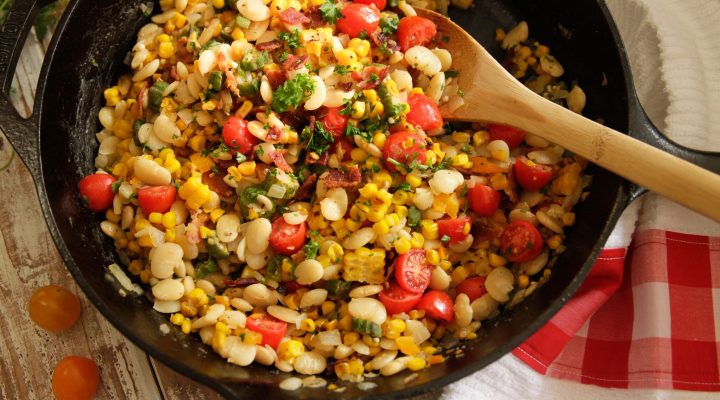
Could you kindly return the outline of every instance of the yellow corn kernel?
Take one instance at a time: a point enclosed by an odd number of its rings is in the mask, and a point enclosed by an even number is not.
[[[254,161],[246,161],[241,163],[237,166],[238,170],[242,175],[249,176],[254,174],[256,169],[256,162]]]
[[[215,235],[215,231],[211,229],[204,226],[201,226],[200,229],[200,235],[202,239],[207,239],[208,237],[212,237]]]
[[[129,263],[128,268],[128,269],[133,275],[137,275],[143,270],[144,266],[141,260],[137,259],[134,260]]]
[[[468,155],[464,153],[462,153],[453,157],[452,160],[453,166],[460,167],[465,167],[470,161]]]
[[[389,207],[391,205],[392,201],[392,194],[390,193],[385,189],[381,189],[376,193],[375,197],[380,203],[384,205]]]
[[[492,267],[502,267],[502,266],[506,265],[507,261],[505,258],[495,253],[490,253],[489,256],[489,262]]]
[[[110,106],[114,106],[121,100],[118,88],[116,85],[112,87],[104,90],[104,97],[107,105]]]
[[[182,28],[184,27],[187,20],[187,18],[182,14],[178,12],[177,11],[174,17],[174,23],[177,28]]]
[[[426,366],[426,362],[425,359],[418,357],[413,357],[408,361],[407,366],[411,371],[418,371],[422,369]]]
[[[357,61],[357,54],[351,49],[344,49],[339,51],[336,55],[337,60],[339,65],[348,66]]]
[[[550,51],[548,47],[544,45],[538,45],[535,50],[534,55],[539,58],[544,56],[548,55]]]
[[[189,139],[189,147],[196,152],[201,152],[205,147],[206,138],[200,135],[196,135]]]
[[[523,289],[528,287],[529,283],[529,278],[528,276],[524,274],[520,274],[518,277],[518,287]]]
[[[244,344],[253,345],[259,345],[262,341],[262,334],[252,331],[248,330],[244,333],[243,342]]]
[[[414,341],[413,336],[402,336],[395,339],[395,342],[401,352],[406,355],[413,356],[417,355],[420,351],[419,347]]]
[[[162,222],[162,214],[157,212],[151,212],[148,218],[151,223],[156,224],[161,224]]]
[[[278,347],[278,355],[280,359],[287,361],[291,360],[295,358],[305,352],[305,347],[300,340],[293,339],[281,343]]]
[[[307,318],[302,320],[300,325],[300,329],[305,331],[308,332],[314,332],[316,328],[315,320],[314,322],[311,318]]]
[[[352,105],[351,110],[351,114],[349,115],[353,118],[357,119],[361,119],[364,117],[366,109],[366,105],[364,101],[355,101]]]
[[[176,221],[176,215],[174,211],[169,211],[162,215],[162,224],[164,227],[169,229],[175,227]]]
[[[409,252],[411,248],[411,244],[409,240],[408,239],[403,237],[397,240],[393,243],[393,247],[394,247],[398,254],[405,254]]]
[[[130,241],[128,244],[127,249],[132,252],[138,254],[136,253],[140,253],[141,250],[139,245],[137,241]]]
[[[430,345],[427,345],[422,349],[424,354],[428,355],[429,356],[434,354],[437,352],[437,348]]]
[[[407,203],[408,199],[409,195],[410,196],[408,192],[401,190],[397,190],[393,195],[392,199],[392,203],[396,205],[403,205]]]
[[[508,181],[506,175],[501,173],[500,173],[493,175],[490,179],[490,184],[493,189],[498,190],[503,190],[507,188],[508,186]]]
[[[198,304],[199,305],[204,305],[208,304],[209,300],[208,296],[207,295],[204,291],[204,290],[198,287],[195,287],[188,295],[188,299]]]
[[[417,175],[413,173],[406,175],[405,180],[405,181],[413,187],[416,188],[422,185],[422,179]]]
[[[171,228],[167,228],[169,229],[166,229],[164,237],[166,242],[175,242],[176,238],[176,233],[175,229]]]
[[[388,78],[384,83],[386,87],[389,94],[394,95],[398,95],[399,93],[396,83],[393,79]]]
[[[550,249],[555,250],[561,245],[562,241],[562,237],[558,235],[552,235],[546,242],[547,244]]]
[[[163,43],[170,42],[171,40],[170,36],[167,34],[161,34],[157,36],[156,35],[155,40],[159,43]]]
[[[356,147],[351,150],[350,155],[352,160],[357,162],[361,162],[365,160],[369,154],[364,150],[360,148]]]
[[[139,219],[135,221],[134,229],[135,231],[139,231],[144,229],[150,226],[150,222],[148,220],[144,219]]]
[[[216,223],[219,218],[223,215],[224,215],[225,211],[222,209],[218,208],[210,212],[210,217],[212,222],[215,223]]]
[[[388,327],[390,331],[396,332],[400,334],[404,332],[406,328],[406,326],[405,322],[401,319],[397,318],[394,318],[389,321],[388,322]]]
[[[440,261],[440,257],[438,251],[434,249],[427,249],[425,253],[426,253],[426,258],[428,262],[432,265],[439,265]]]
[[[374,174],[372,179],[375,184],[379,187],[385,187],[386,185],[390,185],[392,182],[392,178],[389,172],[385,170],[381,170],[380,172]]]
[[[367,199],[371,199],[375,198],[375,197],[378,192],[378,186],[374,183],[367,183],[361,188],[359,190],[360,195]]]
[[[334,302],[330,301],[326,301],[322,303],[321,308],[322,314],[325,315],[332,313],[335,310],[336,306]]]
[[[362,227],[362,222],[356,221],[352,219],[349,219],[345,220],[345,226],[349,231],[354,232],[358,230]]]
[[[411,93],[414,94],[424,94],[424,92],[422,88],[418,87],[414,87],[411,89]]]
[[[346,331],[352,330],[352,317],[349,315],[347,315],[341,319],[338,324],[338,329],[340,329]]]
[[[469,143],[471,138],[469,133],[465,132],[454,132],[451,134],[451,138],[454,142],[459,143]]]
[[[394,210],[398,217],[402,219],[407,217],[408,211],[407,207],[400,205],[395,205]],[[410,201],[412,197],[408,196],[408,201]]]
[[[191,326],[192,324],[190,319],[186,319],[182,321],[181,326],[181,331],[185,334],[189,334],[191,330]]]
[[[575,220],[575,213],[569,212],[565,212],[567,213],[563,214],[562,221],[565,226],[570,226],[574,224]]]
[[[460,266],[459,266],[452,271],[451,276],[451,284],[450,282],[451,287],[454,287],[458,285],[463,281],[469,276],[469,272],[466,267]]]
[[[341,261],[344,254],[344,252],[343,248],[340,244],[336,243],[333,243],[327,250],[327,255],[330,259],[332,261],[337,263]]]
[[[365,57],[369,54],[370,50],[370,42],[366,40],[358,38],[352,38],[348,44],[348,48],[352,49],[359,57]]]
[[[126,120],[122,119],[118,119],[114,121],[114,122],[111,128],[114,134],[118,137],[122,139],[127,139],[132,138],[133,134],[133,130],[130,122]]]
[[[244,101],[242,105],[235,113],[235,115],[241,118],[243,118],[252,110],[253,104],[251,101],[247,100],[245,101]]]
[[[140,246],[149,248],[154,247],[154,244],[151,237],[148,235],[138,238],[137,242]]]
[[[439,231],[437,223],[431,220],[423,219],[420,223],[421,227],[421,231],[426,240],[431,240],[438,239],[439,235]]]
[[[373,206],[367,214],[367,219],[372,222],[378,222],[382,220],[387,212],[387,211],[389,207],[380,205],[381,206]]]
[[[371,104],[378,102],[378,97],[377,92],[373,89],[365,89],[367,90],[363,90],[363,95],[367,101],[368,100]]]
[[[452,265],[452,264],[450,261],[446,260],[442,260],[439,264],[440,268],[446,271],[450,269]]]
[[[425,317],[425,310],[411,310],[408,314],[410,319],[417,320],[419,320]]]
[[[108,209],[105,214],[107,220],[108,220],[114,223],[118,223],[120,220],[120,216],[116,214],[111,210],[113,209]]]
[[[384,107],[383,103],[379,102],[373,104],[371,108],[370,115],[371,117],[375,117],[380,115],[384,113]]]
[[[164,42],[159,44],[158,51],[158,55],[162,58],[166,59],[172,57],[174,53],[174,48],[172,43],[166,42]]]
[[[360,340],[360,335],[356,332],[349,332],[344,335],[343,339],[343,343],[347,346],[351,346]]]
[[[416,249],[423,248],[423,247],[425,240],[422,234],[421,234],[417,232],[413,232],[410,240],[410,244],[412,248],[418,248]]]
[[[386,234],[389,233],[390,228],[386,220],[382,220],[373,224],[373,229],[377,235],[381,236]]]
[[[127,177],[128,171],[128,170],[127,166],[123,163],[118,163],[113,167],[112,171],[112,175],[116,176],[123,179]]]
[[[383,132],[379,131],[373,135],[373,144],[375,144],[378,148],[382,149],[383,148],[386,141],[387,137]]]
[[[225,5],[225,0],[212,0],[213,7],[219,10],[220,9],[222,9]]]
[[[170,320],[172,324],[178,326],[182,324],[185,319],[185,315],[184,317],[181,313],[176,313],[171,316]]]

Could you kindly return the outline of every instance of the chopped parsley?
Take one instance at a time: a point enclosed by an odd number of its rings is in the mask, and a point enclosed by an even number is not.
[[[371,133],[360,129],[356,126],[350,123],[349,122],[345,129],[345,135],[349,137],[355,136],[359,136],[363,139],[368,142],[372,142],[373,137]]]
[[[412,187],[409,183],[405,182],[403,182],[394,187],[394,191],[403,191],[408,192],[412,191]]]
[[[272,109],[277,112],[284,112],[298,107],[304,98],[312,94],[315,89],[314,83],[311,77],[307,74],[298,74],[293,78],[284,82],[284,83],[277,88],[273,95],[271,106]]]
[[[262,157],[264,154],[264,152],[263,147],[259,146],[258,145],[255,149],[255,152],[258,157]]]
[[[304,246],[304,251],[306,259],[315,259],[319,250],[320,245],[321,244],[316,241],[312,239]]]
[[[238,151],[235,157],[235,160],[239,163],[241,163],[247,160],[247,157],[243,154]]]
[[[422,215],[418,208],[414,207],[416,206],[412,206],[408,208],[407,221],[407,225],[414,228],[419,226]]]
[[[445,71],[445,77],[448,78],[452,77],[456,77],[459,75],[459,71],[455,70],[447,70],[449,71]]]
[[[379,25],[383,34],[392,34],[396,32],[398,28],[399,19],[397,15],[391,14],[381,16]]]
[[[350,71],[347,66],[340,65],[336,65],[334,68],[334,73],[338,74],[339,75],[345,75],[349,73],[350,73]]]
[[[309,126],[304,128],[301,134],[301,139],[308,142],[306,148],[309,152],[314,152],[321,155],[327,151],[332,143],[334,143],[334,139],[331,132],[326,130],[323,123],[316,121],[314,130]]]
[[[446,243],[450,242],[451,239],[450,236],[446,235],[444,235],[440,238],[441,242]]]
[[[195,277],[199,279],[204,277],[209,274],[217,271],[218,266],[216,261],[212,258],[209,258],[205,261],[200,263],[196,266]]]
[[[341,8],[332,0],[326,0],[319,8],[321,12],[323,19],[327,22],[331,24],[335,24],[338,19],[342,16],[341,12]]]
[[[301,43],[298,29],[295,29],[291,32],[283,32],[279,33],[278,38],[286,43],[291,50],[293,50],[301,46]]]
[[[111,189],[113,193],[117,193],[119,189],[119,188],[123,181],[122,179],[119,179],[111,184]]]

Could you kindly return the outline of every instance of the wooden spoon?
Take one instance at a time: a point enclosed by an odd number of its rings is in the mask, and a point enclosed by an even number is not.
[[[451,112],[441,106],[443,118],[450,121],[493,122],[518,127],[559,145],[624,178],[671,199],[720,223],[720,176],[605,126],[583,117],[534,93],[511,75],[469,34],[443,15],[423,9],[416,9],[418,15],[430,19],[436,24],[441,35],[449,38],[444,46],[453,56],[453,69],[461,71],[458,77],[458,85],[464,92],[465,105]]]

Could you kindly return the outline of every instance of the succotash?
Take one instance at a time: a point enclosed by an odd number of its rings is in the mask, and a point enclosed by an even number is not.
[[[100,111],[96,171],[79,182],[80,195],[91,210],[105,215],[100,229],[114,241],[120,262],[109,269],[127,283],[127,274],[151,292],[155,310],[167,315],[168,327],[197,337],[230,363],[244,366],[256,362],[287,372],[339,377],[331,388],[341,388],[344,381],[361,382],[368,373],[391,375],[407,369],[415,371],[443,362],[447,354],[440,344],[445,336],[474,340],[481,323],[519,302],[549,278],[553,261],[564,249],[565,228],[574,223],[573,206],[585,196],[589,178],[582,173],[586,162],[556,145],[507,125],[468,125],[456,129],[444,123],[438,105],[456,109],[464,103],[451,58],[433,22],[417,16],[410,4],[370,0],[338,3],[332,0],[242,0],[232,4],[221,0],[162,0],[150,22],[141,28],[128,58],[129,71],[103,93],[105,105]],[[529,40],[524,32],[497,33],[514,61],[514,72],[538,80],[562,102],[569,90],[557,80],[559,62],[547,63],[549,49]]]

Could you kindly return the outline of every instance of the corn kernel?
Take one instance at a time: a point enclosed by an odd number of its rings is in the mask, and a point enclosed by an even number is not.
[[[393,245],[398,254],[405,254],[409,252],[411,248],[411,244],[409,240],[408,239],[403,237],[397,240],[393,243]]]
[[[338,328],[342,330],[348,331],[352,329],[352,318],[350,315],[346,315],[346,316],[342,318],[338,324]]]
[[[219,218],[223,215],[224,215],[225,211],[223,209],[219,208],[210,212],[210,217],[212,222],[215,223],[216,223]]]
[[[199,135],[194,135],[189,141],[189,145],[195,152],[199,152],[203,150],[205,146],[206,137]]]
[[[411,371],[418,371],[422,369],[426,366],[426,362],[423,358],[417,357],[413,357],[408,361],[407,366]]]
[[[453,287],[457,286],[469,276],[469,272],[466,267],[460,266],[459,266],[452,271],[451,276],[451,281],[450,285]]]
[[[336,306],[334,302],[330,301],[326,301],[322,303],[321,308],[322,314],[325,315],[329,314],[335,310]]]
[[[181,326],[181,331],[186,334],[189,334],[191,330],[191,321],[190,319],[186,319],[182,321]]]
[[[523,274],[522,274],[518,276],[518,286],[521,288],[527,288],[529,284],[529,278],[527,275]]]
[[[419,347],[414,341],[413,336],[402,336],[395,339],[395,342],[401,352],[406,355],[413,356],[417,355],[420,351]]]
[[[365,89],[367,90],[363,90],[363,95],[367,101],[368,100],[371,104],[378,102],[378,97],[377,92],[373,89]]]
[[[386,186],[391,184],[392,182],[392,178],[389,172],[385,170],[383,170],[379,172],[374,174],[372,179],[375,184],[379,187],[386,187]]]
[[[440,268],[444,270],[445,271],[449,270],[452,266],[452,264],[450,261],[446,260],[442,260],[439,264]]]
[[[114,106],[120,101],[120,97],[118,88],[119,87],[115,86],[104,90],[104,97],[108,106]]]
[[[353,161],[360,162],[364,161],[367,158],[368,154],[366,151],[358,147],[356,147],[351,150],[350,155],[350,156]]]
[[[222,9],[225,5],[225,0],[212,0],[213,7],[219,10],[220,9]]]
[[[150,222],[154,224],[158,224],[162,223],[162,214],[157,212],[151,212],[148,218]]]
[[[166,59],[172,57],[174,53],[174,48],[172,43],[166,42],[164,42],[159,44],[158,51],[158,55],[162,58]]]
[[[421,220],[421,231],[426,240],[431,240],[438,239],[439,235],[439,231],[438,224],[431,220],[423,219],[425,220]]]
[[[433,356],[429,356],[427,360],[428,364],[433,365],[439,364],[444,362],[445,361],[443,356],[441,355],[431,355]]]
[[[391,319],[388,323],[388,328],[393,331],[398,333],[402,333],[404,332],[406,328],[406,324],[405,323],[402,319],[394,318],[395,319]]]
[[[502,266],[506,265],[507,261],[505,258],[495,253],[490,253],[489,256],[489,262],[492,267],[502,267]]]
[[[351,346],[360,340],[360,335],[356,332],[349,332],[344,335],[343,339],[343,343],[347,346]]]
[[[411,90],[411,94],[424,94],[424,92],[422,88],[418,87],[413,87]]]
[[[349,231],[354,232],[358,230],[362,227],[362,222],[356,221],[352,219],[349,219],[345,220],[345,226]]]
[[[469,143],[471,138],[469,133],[465,132],[454,132],[451,134],[451,138],[454,142],[459,143]]]
[[[557,235],[552,235],[546,242],[547,244],[550,249],[555,250],[561,245],[562,241],[562,240],[561,236]]]
[[[426,253],[426,257],[428,262],[432,265],[439,265],[440,261],[440,257],[438,251],[434,249],[427,249],[425,253]]]
[[[176,233],[175,229],[171,228],[167,228],[165,232],[164,238],[166,242],[175,242],[176,238]]]
[[[413,187],[416,188],[422,185],[422,179],[417,175],[413,173],[406,175],[405,180],[405,181]]]
[[[305,331],[308,332],[314,332],[316,328],[315,320],[314,322],[311,318],[306,318],[302,320],[300,325],[300,329]]]
[[[378,186],[374,183],[367,183],[361,188],[359,190],[360,195],[367,199],[373,199],[378,192]]]
[[[375,133],[373,137],[373,144],[375,144],[378,148],[382,149],[383,148],[386,141],[387,137],[384,133],[379,131],[380,132]]]
[[[339,51],[336,55],[337,60],[339,65],[348,66],[352,64],[357,61],[357,54],[351,49],[344,49]]]
[[[147,235],[140,237],[137,241],[140,246],[149,248],[154,247],[154,244],[150,235]]]
[[[243,344],[255,345],[259,345],[262,341],[262,334],[252,331],[249,330],[244,333]]]
[[[410,240],[410,244],[412,248],[414,248],[418,249],[423,247],[425,239],[424,238],[421,234],[417,232],[413,232]]]
[[[353,118],[357,119],[361,119],[364,117],[366,110],[366,105],[364,101],[355,101],[352,105],[351,110],[351,114],[349,115]]]
[[[462,167],[466,166],[470,161],[468,155],[463,153],[453,156],[452,160],[453,166],[457,166]]]
[[[423,353],[429,356],[434,354],[437,352],[437,348],[430,345],[423,347]]]

